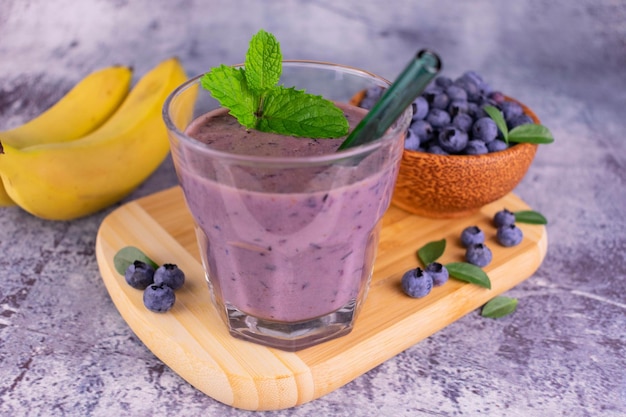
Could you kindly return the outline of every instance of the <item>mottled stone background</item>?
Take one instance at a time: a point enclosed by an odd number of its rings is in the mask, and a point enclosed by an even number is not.
[[[200,73],[216,64],[241,62],[249,37],[261,27],[272,32],[281,40],[284,57],[333,61],[364,68],[393,79],[416,50],[429,46],[443,57],[445,74],[453,77],[468,69],[478,70],[496,87],[528,104],[557,137],[554,144],[541,147],[531,170],[515,192],[549,218],[549,253],[537,274],[508,293],[521,301],[517,313],[499,320],[483,319],[476,311],[331,394],[295,409],[260,414],[266,416],[622,416],[626,410],[626,140],[626,3],[622,0],[523,0],[515,1],[391,0],[386,2],[359,0],[207,0],[1,0],[0,5],[0,130],[10,128],[44,110],[90,70],[115,63],[131,64],[139,75],[171,54],[180,57],[190,75]],[[71,222],[43,222],[15,208],[0,209],[0,416],[142,416],[251,415],[222,405],[194,389],[152,355],[121,320],[101,281],[94,254],[94,241],[100,222],[110,210]],[[169,159],[129,200],[176,184],[176,179]]]

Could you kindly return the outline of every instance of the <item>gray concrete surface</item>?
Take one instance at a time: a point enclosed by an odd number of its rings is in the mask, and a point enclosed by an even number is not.
[[[557,138],[554,144],[541,147],[530,171],[516,191],[529,205],[548,216],[549,250],[545,261],[535,275],[506,294],[521,300],[517,313],[499,320],[484,319],[474,312],[325,397],[294,409],[258,414],[266,416],[616,416],[626,415],[626,140],[626,3],[622,0],[421,1],[305,0],[266,1],[192,0],[3,0],[0,4],[0,130],[12,127],[45,109],[91,69],[114,63],[132,64],[140,74],[168,55],[178,55],[191,75],[217,64],[240,62],[250,35],[263,27],[281,40],[285,57],[325,60],[358,66],[392,79],[417,49],[430,46],[444,59],[444,74],[455,76],[470,68],[481,72],[493,85],[530,106]],[[0,209],[0,416],[243,416],[256,414],[230,408],[198,392],[156,358],[134,335],[115,309],[100,278],[93,249],[99,223],[114,207],[92,216],[64,223],[39,220],[16,208]],[[177,183],[170,160],[126,200],[131,200]]]

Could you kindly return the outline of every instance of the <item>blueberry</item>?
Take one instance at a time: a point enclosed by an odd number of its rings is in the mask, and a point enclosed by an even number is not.
[[[155,271],[153,267],[149,265],[142,261],[137,260],[128,266],[125,272],[125,280],[131,287],[142,290],[152,284]]]
[[[450,102],[450,99],[446,93],[442,92],[425,92],[423,95],[428,102],[430,108],[442,109],[443,110],[447,109]]]
[[[467,133],[453,126],[447,126],[440,131],[438,138],[438,142],[440,147],[445,151],[451,153],[457,153],[462,151],[466,146],[468,141],[468,137]]]
[[[469,109],[469,102],[468,102],[464,100],[455,100],[451,101],[448,107],[448,111],[452,118],[459,114],[464,114],[468,113]]]
[[[504,150],[508,148],[508,147],[507,143],[502,140],[498,139],[492,141],[487,144],[487,148],[489,152],[495,152]]]
[[[457,85],[450,85],[450,86],[446,88],[445,93],[447,94],[451,101],[467,101],[467,92],[461,87]]]
[[[181,269],[180,270],[176,264],[167,263],[157,268],[154,274],[154,283],[158,285],[160,284],[164,284],[175,290],[179,289],[184,284],[185,280],[185,275]]]
[[[485,243],[485,235],[483,231],[479,227],[475,226],[470,226],[465,228],[462,232],[460,237],[462,245],[466,248],[472,244]]]
[[[523,231],[514,224],[509,224],[498,227],[496,236],[497,240],[502,246],[509,247],[515,246],[519,244],[522,240],[523,236]]]
[[[417,136],[418,139],[423,143],[431,139],[433,135],[433,129],[431,125],[427,121],[423,120],[418,120],[413,122],[412,122],[409,128],[410,131]]]
[[[487,95],[489,99],[498,104],[499,104],[503,103],[506,99],[503,93],[499,91],[494,91]]]
[[[405,141],[404,144],[404,148],[408,150],[411,150],[415,151],[420,149],[420,138],[415,134],[411,128],[409,128],[406,133]]]
[[[435,85],[444,89],[451,85],[452,85],[453,81],[451,78],[444,76],[439,76],[435,78]]]
[[[429,273],[432,278],[434,286],[440,286],[446,283],[449,277],[449,273],[445,266],[440,263],[436,262],[432,262],[426,266],[425,271]]]
[[[433,128],[440,128],[449,124],[451,120],[450,114],[444,110],[436,108],[431,108],[425,120],[430,123]]]
[[[418,96],[412,103],[413,114],[412,121],[419,120],[423,120],[427,116],[429,109],[429,104],[427,100],[422,96]]]
[[[515,214],[507,209],[506,208],[498,212],[494,216],[493,221],[494,227],[498,228],[502,226],[514,224],[515,222]]]
[[[418,268],[407,271],[403,276],[401,280],[401,284],[404,292],[411,297],[416,298],[420,298],[429,294],[433,286],[433,277],[427,272],[418,267]]]
[[[371,86],[365,91],[365,95],[359,104],[359,108],[360,107],[367,109],[371,109],[374,105],[380,98],[384,92],[384,88],[379,86]]]
[[[481,86],[485,83],[483,77],[477,72],[472,70],[468,70],[462,74],[460,78],[469,80],[473,82],[478,86],[480,87]]]
[[[154,312],[166,312],[173,307],[175,300],[175,294],[172,288],[164,284],[152,284],[145,289],[143,295],[143,302],[146,308]]]
[[[449,153],[442,149],[440,146],[434,144],[427,147],[427,152],[432,154],[445,155],[449,155]]]
[[[498,128],[495,122],[489,117],[482,117],[475,121],[472,127],[472,135],[473,139],[481,140],[486,143],[493,141],[497,136],[498,132]]]
[[[526,114],[522,114],[522,115],[515,116],[508,121],[507,122],[507,126],[509,130],[511,130],[518,126],[526,124],[534,124],[534,122],[532,118]]]
[[[482,267],[487,266],[491,262],[492,258],[492,253],[490,249],[483,243],[476,243],[468,246],[466,252],[465,257],[468,262],[477,266]]]
[[[481,140],[474,139],[468,141],[466,146],[463,151],[464,154],[471,155],[480,155],[489,153],[486,143]]]
[[[484,110],[478,103],[472,102],[468,102],[468,108],[467,113],[471,116],[476,120],[482,117],[488,117],[488,115]]]
[[[454,81],[454,85],[458,86],[465,90],[467,97],[468,101],[476,101],[480,99],[481,95],[480,89],[478,85],[474,81],[469,78],[460,77]]]
[[[512,120],[515,117],[519,116],[523,114],[523,109],[518,103],[509,101],[505,101],[500,104],[500,108],[506,121]]]
[[[473,119],[469,114],[465,113],[459,113],[454,117],[452,121],[452,125],[463,131],[468,132],[469,132],[471,128],[473,123]]]

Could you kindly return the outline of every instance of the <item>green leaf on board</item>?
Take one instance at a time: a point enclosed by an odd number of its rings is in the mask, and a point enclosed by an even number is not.
[[[118,251],[114,256],[114,266],[118,273],[124,275],[127,268],[133,263],[137,260],[144,262],[150,265],[155,269],[159,266],[153,261],[139,249],[133,246],[126,246]]]
[[[482,306],[481,316],[491,318],[499,318],[507,315],[512,313],[516,310],[518,303],[518,299],[502,296],[497,296]]]
[[[444,265],[448,271],[450,276],[462,281],[463,281],[478,285],[485,288],[491,289],[491,283],[487,274],[480,268],[472,264],[465,262],[455,262]]]
[[[446,246],[446,239],[440,239],[442,240],[430,242],[418,249],[417,254],[418,259],[422,262],[424,267],[431,263],[436,261],[444,253]]]
[[[514,212],[516,222],[529,224],[546,225],[548,220],[540,213],[536,211],[530,210],[526,210],[524,211],[520,211]]]

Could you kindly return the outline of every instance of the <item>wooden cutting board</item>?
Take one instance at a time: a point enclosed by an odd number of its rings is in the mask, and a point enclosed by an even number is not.
[[[490,223],[494,213],[505,207],[512,211],[528,209],[527,205],[512,193],[485,207],[478,213],[465,219],[433,220],[415,216],[393,206],[386,212],[370,291],[354,329],[349,335],[295,353],[264,347],[231,337],[212,306],[196,243],[192,219],[186,207],[179,186],[128,203],[115,210],[103,221],[97,236],[96,253],[103,280],[117,309],[134,332],[156,356],[196,388],[219,401],[234,407],[252,410],[273,410],[291,407],[316,399],[338,388],[446,326],[529,277],[537,270],[547,252],[547,234],[544,226],[519,224],[525,238],[518,247],[504,248],[495,243],[495,230]],[[402,293],[399,283],[405,270],[418,266],[415,255],[416,249],[431,241],[447,238],[447,248],[440,262],[463,261],[464,251],[458,242],[461,231],[469,225],[477,225],[485,231],[494,259],[485,269],[493,283],[490,290],[452,279],[423,299],[412,299]],[[128,245],[137,246],[159,264],[169,262],[178,264],[186,273],[186,283],[177,293],[177,300],[172,310],[164,314],[152,313],[142,305],[142,291],[131,288],[114,268],[113,258],[118,249]]]

